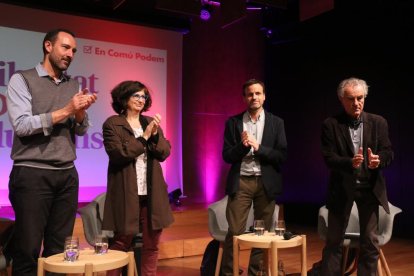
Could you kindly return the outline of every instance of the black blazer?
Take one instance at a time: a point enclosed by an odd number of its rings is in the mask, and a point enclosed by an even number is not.
[[[275,195],[282,193],[282,187],[281,164],[287,159],[287,142],[284,127],[284,123],[282,119],[270,113],[265,111],[265,121],[262,140],[258,151],[254,154],[260,160],[262,179],[267,196],[271,199],[275,199]],[[222,154],[224,161],[232,165],[227,178],[226,190],[226,194],[231,195],[237,192],[239,188],[241,163],[244,156],[250,151],[250,147],[245,147],[241,141],[241,134],[243,130],[243,112],[228,119],[225,126],[224,139]]]
[[[356,172],[352,165],[352,159],[354,155],[353,149],[353,145],[349,131],[349,121],[345,113],[327,119],[323,122],[321,139],[322,153],[325,161],[330,171],[330,175],[328,187],[328,192],[327,209],[341,211],[353,205],[356,179]],[[363,132],[363,147],[364,161],[361,166],[360,173],[364,174],[373,188],[373,191],[379,202],[389,214],[388,202],[384,177],[381,172],[382,169],[390,165],[393,159],[393,153],[391,143],[388,136],[388,125],[386,120],[382,117],[378,115],[362,112]],[[367,151],[368,147],[371,148],[372,152],[380,156],[380,166],[376,169],[368,169],[368,162]]]

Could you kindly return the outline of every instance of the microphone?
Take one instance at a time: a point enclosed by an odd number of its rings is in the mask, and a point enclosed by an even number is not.
[[[286,240],[289,240],[299,235],[295,234],[291,233],[293,232],[286,232],[283,234],[283,238]]]

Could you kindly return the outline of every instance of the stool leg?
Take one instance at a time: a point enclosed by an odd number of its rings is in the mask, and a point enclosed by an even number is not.
[[[306,235],[301,235],[302,239],[302,244],[301,261],[301,276],[306,276],[307,274],[307,248]]]
[[[43,276],[45,275],[44,266],[44,259],[45,258],[42,257],[38,258],[38,265],[37,272],[37,276]]]
[[[271,259],[271,271],[270,275],[275,276],[279,275],[278,274],[278,250],[277,243],[276,241],[272,241],[271,244],[271,255],[270,253]],[[268,268],[267,270],[269,270]]]
[[[223,251],[223,242],[220,242],[218,254],[216,265],[215,274],[215,276],[219,276],[221,266]]]
[[[85,266],[85,276],[93,276],[93,264],[91,263],[86,263]]]
[[[239,247],[238,240],[237,236],[234,236],[233,239],[233,274],[234,276],[239,275]]]
[[[127,275],[130,276],[134,276],[134,275],[138,276],[138,272],[137,272],[135,263],[134,252],[130,251],[128,252],[127,252],[129,256],[128,268],[128,272]]]

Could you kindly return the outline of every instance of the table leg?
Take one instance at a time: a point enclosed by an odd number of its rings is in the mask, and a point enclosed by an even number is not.
[[[85,266],[85,276],[93,276],[93,264],[91,263],[86,263]]]
[[[136,269],[134,254],[134,252],[132,251],[128,251],[130,252],[127,252],[129,256],[128,269],[128,276],[134,276],[136,274],[137,274],[136,276],[138,276],[138,273],[135,269]]]
[[[233,275],[239,275],[239,247],[238,240],[237,236],[233,236]]]
[[[301,276],[306,276],[307,274],[307,256],[306,252],[307,250],[306,239],[306,235],[301,235],[302,239],[302,243],[301,262]]]
[[[271,255],[270,253],[271,259],[271,271],[270,275],[275,276],[279,275],[278,274],[278,250],[277,241],[272,241],[271,244]]]
[[[270,266],[272,263],[271,257],[272,255],[270,251],[270,247],[269,249],[261,249],[263,252],[263,268],[265,269],[266,273],[266,275],[271,275],[271,271]]]
[[[45,275],[44,266],[44,259],[46,258],[41,257],[39,258],[38,259],[37,275],[38,276],[43,276]]]

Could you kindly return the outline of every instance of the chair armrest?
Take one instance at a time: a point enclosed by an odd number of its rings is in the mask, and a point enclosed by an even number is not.
[[[379,220],[379,233],[380,233],[378,238],[379,240],[379,245],[381,246],[387,243],[391,239],[393,228],[395,214],[396,215],[403,211],[399,208],[394,206],[390,203],[389,202],[390,214],[385,213],[384,209],[380,209],[379,214],[380,219]]]
[[[93,246],[94,244],[94,240],[95,236],[101,234],[101,228],[100,221],[98,221],[97,207],[97,203],[93,201],[92,202],[85,206],[77,210],[81,217],[83,225],[84,233],[86,240],[89,244]]]
[[[319,209],[318,222],[318,233],[320,237],[322,240],[326,240],[327,233],[328,227],[328,209],[324,206]]]

